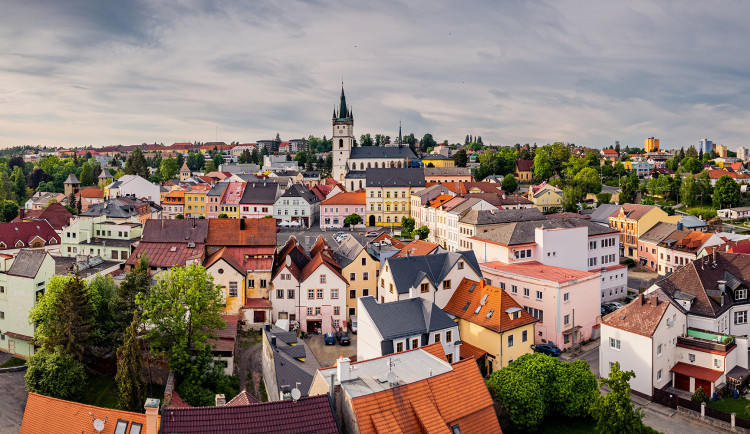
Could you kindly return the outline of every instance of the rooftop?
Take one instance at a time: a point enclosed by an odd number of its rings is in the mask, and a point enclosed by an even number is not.
[[[515,264],[508,264],[498,261],[481,263],[482,268],[487,268],[504,273],[511,274],[522,277],[527,277],[540,280],[562,284],[563,283],[575,283],[581,279],[587,280],[598,275],[598,273],[552,266],[535,261],[524,262]]]
[[[588,236],[597,236],[617,232],[617,230],[594,223],[589,220],[581,218],[560,218],[562,219],[523,221],[509,223],[498,228],[470,237],[472,239],[503,245],[514,245],[531,243],[535,241],[535,232],[536,228],[551,229],[576,228],[581,227],[588,228]]]
[[[502,289],[487,284],[483,281],[478,282],[464,278],[457,288],[444,310],[451,315],[468,321],[494,331],[500,333],[533,323],[538,321],[527,312],[509,295]],[[512,312],[518,312],[515,318]]]
[[[436,331],[456,327],[455,323],[450,316],[436,306],[432,301],[419,297],[384,303],[378,303],[371,295],[359,299],[365,311],[369,316],[383,339],[390,340],[408,336],[427,334]]]
[[[642,336],[651,337],[656,330],[660,322],[670,303],[668,298],[665,293],[659,291],[655,293],[643,294],[622,308],[609,314],[603,318],[603,323],[609,326]]]

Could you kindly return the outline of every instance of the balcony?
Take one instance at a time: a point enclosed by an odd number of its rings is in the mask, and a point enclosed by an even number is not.
[[[677,346],[686,346],[711,351],[717,351],[726,353],[736,346],[735,340],[733,336],[726,335],[715,333],[694,329],[688,329],[687,334],[688,335],[677,337]]]

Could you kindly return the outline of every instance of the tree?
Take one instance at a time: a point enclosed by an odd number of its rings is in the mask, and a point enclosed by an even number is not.
[[[19,212],[19,206],[14,202],[10,200],[2,200],[0,203],[0,217],[2,218],[2,222],[7,223],[11,222],[18,216]]]
[[[113,313],[110,307],[111,301],[115,296],[117,291],[117,287],[112,276],[97,274],[89,281],[87,289],[91,295],[94,312],[94,321],[95,327],[92,328],[92,338],[91,343],[97,346],[115,348],[113,341],[113,335],[115,328],[115,323]]]
[[[696,182],[694,176],[686,176],[683,180],[680,188],[679,193],[681,200],[687,207],[691,207],[695,202],[695,186]]]
[[[162,160],[160,166],[159,171],[163,180],[167,180],[175,178],[179,172],[180,166],[178,166],[178,161],[174,158],[168,158]]]
[[[44,171],[44,170],[37,166],[27,177],[27,186],[32,189],[36,190],[41,183],[46,182],[53,178]]]
[[[187,376],[191,371],[191,358],[198,352],[209,346],[208,339],[215,336],[216,329],[225,326],[220,314],[223,309],[222,291],[214,284],[212,276],[201,266],[191,265],[184,267],[173,267],[152,287],[148,295],[139,294],[136,299],[137,304],[143,309],[143,322],[152,326],[146,333],[146,337],[151,340],[151,353],[166,356],[171,368],[180,375]]]
[[[25,202],[27,198],[27,193],[26,176],[20,167],[16,166],[13,170],[11,177],[12,191],[16,201],[16,203],[21,204]]]
[[[373,140],[369,132],[366,134],[362,134],[360,137],[360,146],[373,146]]]
[[[718,209],[722,209],[733,206],[736,206],[740,204],[741,194],[739,185],[728,175],[722,175],[717,181],[714,187],[714,191],[712,200],[714,208]]]
[[[563,191],[563,197],[561,202],[561,206],[564,212],[578,212],[578,203],[582,195],[579,189],[575,187],[566,187]]]
[[[426,240],[430,232],[430,229],[426,226],[421,226],[420,228],[413,230],[414,234],[418,235],[419,239]]]
[[[571,152],[568,146],[560,142],[555,142],[550,146],[544,147],[549,149],[550,164],[554,173],[560,174],[564,166],[564,163],[568,161],[571,155]]]
[[[593,168],[587,167],[576,174],[574,178],[574,184],[584,192],[597,194],[601,192],[602,188],[602,183],[598,172]]]
[[[145,388],[141,377],[142,355],[138,337],[138,330],[140,323],[140,319],[137,312],[133,314],[133,318],[131,323],[126,330],[123,344],[117,348],[117,370],[115,378],[118,389],[118,405],[120,409],[135,412],[139,411],[143,406],[143,402],[145,395]]]
[[[610,369],[609,376],[601,380],[602,384],[608,386],[610,390],[608,394],[599,396],[591,406],[591,413],[596,422],[597,431],[602,434],[635,433],[644,431],[642,419],[644,415],[641,409],[634,410],[630,399],[631,391],[629,380],[635,377],[634,371],[621,372],[619,363],[615,362]]]
[[[551,162],[550,156],[546,150],[543,147],[536,155],[534,159],[534,178],[538,180],[547,180],[552,177],[554,173]]]
[[[207,160],[204,165],[204,172],[207,173],[213,172],[217,170],[216,166],[212,160]]]
[[[510,174],[504,176],[501,186],[502,186],[502,189],[509,193],[514,193],[518,188],[518,182],[514,176]]]
[[[453,155],[453,159],[456,167],[466,167],[468,162],[468,158],[467,154],[465,150],[462,149],[458,151]]]
[[[700,160],[702,158],[696,150],[695,146],[691,145],[685,153],[685,158],[691,158]]]
[[[205,155],[201,152],[190,151],[186,161],[187,165],[191,172],[195,172],[200,171],[204,167],[205,163]],[[243,158],[248,158],[250,155],[248,150],[244,150],[240,158],[240,163],[246,163],[250,161],[242,161]]]
[[[47,289],[29,315],[30,321],[37,324],[34,336],[34,344],[41,346],[43,351],[51,352],[59,346],[78,361],[83,362],[88,351],[93,328],[95,324],[95,299],[85,281],[75,274],[66,276],[54,276],[47,285]]]
[[[414,230],[415,226],[415,221],[413,218],[409,217],[402,217],[401,221],[401,225],[407,233],[411,234]]]
[[[691,174],[695,174],[700,173],[703,169],[703,164],[698,160],[694,158],[686,156],[681,162],[678,171],[683,172],[687,172]]]
[[[696,179],[695,188],[695,193],[696,197],[700,198],[700,203],[703,204],[709,203],[713,189],[710,178],[710,176],[706,170],[703,170]]]
[[[213,157],[213,162],[215,166],[215,167],[219,167],[225,163],[223,156],[222,157],[221,153],[216,153]],[[266,149],[264,146],[264,150]]]
[[[126,161],[124,168],[125,174],[134,175],[138,175],[144,178],[148,179],[150,175],[150,171],[147,163],[140,148],[136,148],[135,150],[130,153],[130,155]]]
[[[116,287],[115,293],[111,299],[109,307],[113,317],[114,325],[113,333],[115,342],[122,342],[123,337],[126,329],[131,322],[133,313],[138,309],[136,302],[136,297],[140,294],[146,295],[149,291],[151,280],[149,269],[149,264],[147,256],[145,254],[140,257],[136,266],[126,275],[119,287]]]
[[[344,222],[345,225],[350,226],[358,224],[362,222],[363,220],[361,216],[355,213],[349,215],[345,217]]]
[[[703,386],[698,386],[695,390],[691,398],[691,401],[700,403],[704,402],[708,403],[710,401],[710,397],[702,387]]]
[[[27,391],[61,399],[70,400],[80,398],[84,390],[86,382],[85,366],[72,355],[67,353],[62,347],[58,346],[52,351],[40,351],[33,355],[27,362],[28,367],[25,376],[25,385]]]
[[[89,162],[85,162],[82,167],[81,175],[80,176],[80,180],[81,186],[90,186],[94,184],[95,180],[93,174],[93,170]]]
[[[612,197],[612,193],[600,193],[596,195],[598,203],[609,204]]]
[[[427,148],[433,148],[438,145],[437,144],[432,135],[428,133],[423,136],[423,137],[420,143],[420,151],[425,152]]]
[[[632,173],[628,176],[621,178],[621,183],[622,185],[618,201],[619,204],[630,203],[635,203],[637,195],[639,185],[637,176],[634,172],[630,172]]]

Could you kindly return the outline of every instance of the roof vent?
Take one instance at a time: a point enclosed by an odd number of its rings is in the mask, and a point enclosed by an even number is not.
[[[495,311],[491,309],[486,316],[487,319],[490,319],[494,312]]]

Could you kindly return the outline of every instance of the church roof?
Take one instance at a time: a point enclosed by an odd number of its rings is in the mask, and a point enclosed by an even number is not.
[[[353,114],[348,108],[346,102],[343,86],[343,83],[340,97],[340,101],[338,110],[338,114],[334,108],[334,113],[333,118],[339,120],[353,120]]]
[[[350,155],[350,159],[411,159],[416,157],[412,150],[407,146],[400,147],[396,146],[359,146],[352,149]]]

